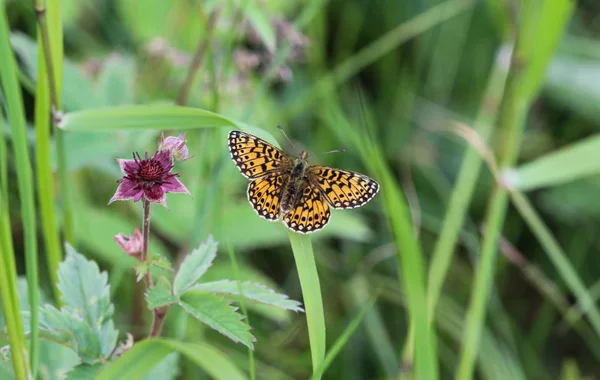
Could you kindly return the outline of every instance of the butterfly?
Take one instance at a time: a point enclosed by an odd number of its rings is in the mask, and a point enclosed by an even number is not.
[[[360,207],[372,199],[379,190],[379,184],[369,177],[359,173],[322,166],[309,166],[307,152],[302,151],[296,159],[267,142],[253,135],[235,130],[228,134],[228,146],[231,157],[243,176],[251,180],[247,192],[248,200],[257,214],[264,219],[275,222],[282,218],[284,223],[290,230],[305,234],[321,230],[330,221],[330,207],[336,209],[346,209]]]

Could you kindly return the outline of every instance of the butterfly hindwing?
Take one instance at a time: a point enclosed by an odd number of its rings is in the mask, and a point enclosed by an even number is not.
[[[265,141],[259,138],[241,131],[230,131],[228,138],[228,145],[231,157],[234,162],[243,175],[250,179],[259,178],[266,175],[284,170],[290,167],[293,163],[293,159],[287,154]]]
[[[297,206],[293,208],[283,217],[283,221],[288,228],[296,232],[303,233],[311,233],[320,230],[329,222],[330,216],[330,210],[328,205],[321,196],[318,191],[314,189],[309,183],[304,190],[301,198]]]
[[[270,174],[252,181],[248,187],[248,199],[254,209],[259,216],[270,221],[278,221],[280,214],[280,196],[281,190],[286,180],[286,175]]]
[[[369,201],[376,195],[379,190],[379,184],[369,177],[359,173],[321,166],[312,166],[309,170],[310,183],[317,187],[325,200],[335,209],[344,209],[360,207]]]

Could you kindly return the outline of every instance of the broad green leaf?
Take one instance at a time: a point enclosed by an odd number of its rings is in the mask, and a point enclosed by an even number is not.
[[[204,291],[214,293],[220,293],[241,296],[251,300],[289,310],[300,312],[304,311],[300,306],[301,304],[297,301],[289,299],[287,295],[278,293],[259,283],[243,282],[227,280],[218,281],[203,283],[193,286],[189,291]]]
[[[85,380],[94,379],[101,371],[104,365],[100,364],[95,364],[91,365],[85,364],[76,365],[72,370],[67,373],[67,380]]]
[[[211,265],[216,256],[218,243],[210,236],[207,242],[201,243],[199,247],[193,250],[192,253],[187,256],[181,264],[174,281],[173,292],[175,295],[179,295],[183,293],[198,281],[201,277]]]
[[[133,100],[135,73],[135,62],[131,57],[114,54],[106,58],[98,83],[105,100],[105,104],[114,106],[132,104]]]
[[[600,135],[595,135],[543,156],[533,161],[506,173],[506,182],[512,187],[522,191],[528,191],[543,187],[558,185],[588,176],[594,175],[600,173],[600,161],[589,158],[594,157],[600,149]]]
[[[76,353],[70,348],[50,341],[42,340],[40,342],[40,373],[42,378],[50,380],[63,380],[66,372],[81,363],[81,361]]]
[[[158,282],[151,288],[147,291],[145,296],[148,304],[148,307],[152,310],[156,308],[172,304],[178,302],[178,297],[172,294],[171,290],[170,285],[167,279],[160,275]]]
[[[140,378],[145,375],[164,358],[173,352],[178,352],[196,364],[216,380],[245,380],[246,376],[241,371],[231,360],[228,356],[206,343],[192,343],[182,342],[160,338],[155,338],[142,341],[137,343],[119,358],[107,366],[104,371],[95,380],[134,379]]]
[[[110,291],[108,283],[108,277],[106,272],[101,273],[97,264],[93,261],[89,261],[67,244],[66,248],[67,254],[65,261],[60,265],[58,272],[59,282],[58,287],[61,291],[64,304],[64,311],[71,312],[84,320],[92,328],[101,347],[102,354],[106,357],[112,352],[118,337],[118,332],[114,328],[112,317],[114,308],[110,300]]]
[[[179,374],[178,366],[178,362],[179,356],[177,352],[172,352],[174,353],[169,354],[156,365],[146,374],[143,376],[142,380],[154,380],[158,379],[163,380],[171,380],[176,378]]]
[[[40,310],[40,329],[43,333],[41,336],[52,341],[69,347],[75,351],[84,363],[93,364],[99,361],[103,355],[98,337],[92,329],[77,313],[63,309],[59,310],[51,306],[46,306]]]
[[[249,331],[250,327],[241,320],[245,317],[236,312],[237,308],[230,306],[230,302],[219,296],[203,292],[192,292],[190,291],[182,295],[179,304],[187,313],[236,342],[240,342],[252,349],[255,339]]]

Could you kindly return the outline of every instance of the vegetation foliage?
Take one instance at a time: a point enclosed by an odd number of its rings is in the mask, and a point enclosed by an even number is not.
[[[0,378],[289,379],[437,378],[482,379],[594,378],[600,371],[600,319],[597,251],[599,142],[600,12],[596,0],[382,0],[233,0],[229,1],[149,0],[7,0],[0,2],[0,349]],[[304,236],[258,218],[247,201],[247,183],[228,156],[227,135],[231,129],[247,131],[294,155],[344,149],[345,153],[313,157],[310,162],[364,173],[378,182],[382,191],[367,206],[352,210],[335,211],[324,230]],[[166,198],[121,193],[108,205],[124,175],[137,176],[141,166],[122,172],[115,158],[153,159],[157,150],[164,164],[159,175],[166,180],[177,177],[183,187],[159,184]],[[288,143],[276,126],[281,125],[294,143]]]

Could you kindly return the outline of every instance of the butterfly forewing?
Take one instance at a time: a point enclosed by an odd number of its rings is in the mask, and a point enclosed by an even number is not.
[[[303,192],[302,196],[297,206],[284,215],[283,220],[288,228],[296,232],[305,233],[309,233],[320,230],[328,223],[330,216],[330,211],[328,206],[317,190],[313,189],[313,187],[308,183]]]
[[[248,191],[248,199],[254,209],[259,216],[270,221],[278,221],[280,214],[280,198],[281,190],[287,180],[287,175],[283,174],[270,174],[254,180],[249,184]]]
[[[359,173],[321,166],[311,166],[308,173],[310,182],[317,188],[323,197],[333,208],[340,209],[344,209],[360,207],[369,201],[376,195],[379,190],[379,184],[372,179]]]
[[[258,178],[273,173],[277,173],[283,170],[288,170],[293,164],[293,159],[287,154],[265,141],[259,138],[241,131],[230,131],[228,138],[228,144],[231,157],[242,174],[248,178],[253,179]]]

